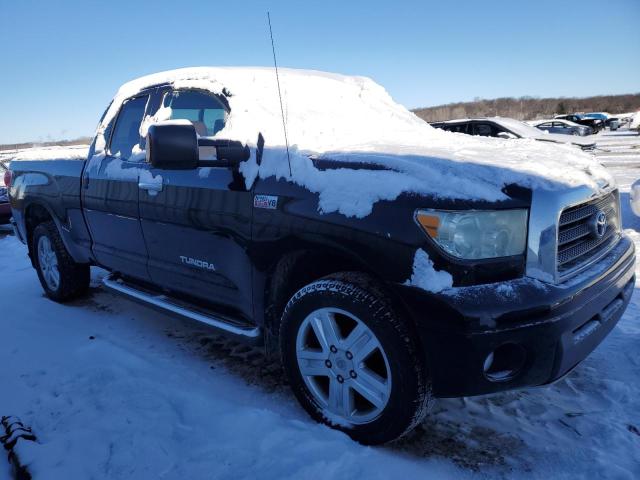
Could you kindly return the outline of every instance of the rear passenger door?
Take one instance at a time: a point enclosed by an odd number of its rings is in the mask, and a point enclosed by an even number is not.
[[[247,254],[250,243],[253,202],[252,192],[246,189],[244,179],[238,171],[227,167],[201,167],[191,170],[166,170],[154,168],[145,162],[144,167],[155,179],[161,178],[161,191],[140,191],[140,219],[149,256],[148,268],[152,281],[165,289],[209,303],[227,307],[246,319],[253,319],[252,302],[252,265]],[[228,106],[225,99],[199,90],[165,90],[157,93],[161,98],[158,104],[171,108],[171,119],[187,119],[193,123],[199,136],[211,137],[223,128],[228,114]],[[200,158],[215,159],[215,147],[200,147]]]
[[[571,132],[569,126],[561,122],[553,122],[553,127],[550,133],[568,134],[572,133]]]
[[[139,130],[150,96],[148,92],[126,100],[111,125],[107,127],[110,134],[104,135],[107,143],[104,155],[94,155],[89,161],[83,175],[82,186],[82,197],[85,216],[92,238],[92,250],[99,264],[112,270],[139,279],[148,280],[147,263],[147,252],[138,213],[138,200],[140,164],[143,157],[139,152],[141,140]]]

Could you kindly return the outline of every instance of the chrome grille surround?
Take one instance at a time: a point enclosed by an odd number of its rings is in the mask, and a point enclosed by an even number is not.
[[[526,260],[526,275],[548,283],[560,283],[581,272],[608,253],[617,243],[621,236],[620,231],[619,194],[614,185],[603,184],[599,189],[583,186],[553,190],[533,190],[529,220],[528,241]],[[580,251],[591,245],[578,246],[581,238],[593,238],[582,222],[591,217],[601,203],[607,208],[607,202],[611,202],[615,207],[615,212],[609,222],[614,221],[613,226],[603,237],[602,241],[589,251]],[[580,253],[572,258],[577,262],[568,265],[566,255],[574,255]],[[574,247],[574,250],[564,252],[560,264],[558,254],[565,249]],[[586,255],[590,251],[593,255]]]
[[[618,191],[615,190],[603,196],[579,205],[565,208],[560,215],[558,226],[558,235],[557,270],[561,280],[583,269],[598,258],[617,242],[620,230],[619,197]],[[603,212],[607,220],[607,226],[602,236],[594,235],[590,223],[599,212]]]

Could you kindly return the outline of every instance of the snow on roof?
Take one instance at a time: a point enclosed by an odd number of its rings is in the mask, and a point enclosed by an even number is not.
[[[435,129],[393,100],[384,89],[369,78],[284,68],[279,71],[291,155],[292,173],[290,180],[320,194],[320,209],[325,212],[337,211],[349,216],[361,217],[369,214],[375,202],[384,199],[392,200],[404,192],[463,199],[502,200],[507,198],[502,189],[506,184],[514,183],[533,188],[557,189],[584,184],[598,189],[598,180],[612,181],[607,171],[589,156],[570,146],[551,145],[531,140],[514,141],[452,133]],[[259,67],[197,67],[163,72],[143,77],[124,84],[117,93],[102,125],[113,118],[123,100],[148,87],[170,83],[176,88],[196,88],[227,96],[231,112],[225,126],[215,137],[236,140],[255,146],[259,132],[265,137],[265,152],[262,164],[258,166],[254,156],[240,166],[248,187],[258,177],[289,177],[275,69]],[[318,170],[310,159],[310,155],[348,161],[382,164],[391,170],[348,169]]]

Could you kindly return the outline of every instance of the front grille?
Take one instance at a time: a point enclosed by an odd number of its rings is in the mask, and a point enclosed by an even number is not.
[[[617,232],[620,230],[618,196],[617,190],[602,197],[579,205],[566,208],[561,214],[558,227],[557,269],[561,277],[579,269],[611,246],[618,238]],[[604,234],[600,237],[594,232],[593,221],[596,214],[601,211],[605,213],[607,220],[607,226]]]

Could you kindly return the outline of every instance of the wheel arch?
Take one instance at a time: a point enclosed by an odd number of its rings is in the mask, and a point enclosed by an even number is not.
[[[320,247],[309,247],[289,251],[279,257],[268,271],[263,292],[265,343],[268,355],[279,351],[279,332],[282,315],[288,302],[295,293],[306,285],[325,277],[338,274],[346,281],[360,280],[371,285],[387,297],[396,311],[405,318],[410,328],[415,328],[412,318],[408,313],[405,305],[392,289],[387,287],[385,280],[365,263],[356,256],[340,250],[331,250]]]
[[[53,221],[59,231],[61,230],[58,222],[49,208],[40,202],[33,202],[24,207],[24,221],[28,251],[32,264],[35,268],[33,252],[33,234],[35,229],[39,224],[50,221]]]
[[[32,244],[33,232],[38,224],[49,221],[53,221],[65,247],[70,256],[78,263],[91,263],[92,261],[88,252],[84,252],[82,248],[75,242],[71,230],[71,222],[68,217],[63,221],[59,215],[46,202],[35,200],[25,205],[23,212],[23,218],[25,233],[25,240],[29,249],[29,253],[33,264],[32,251]]]

